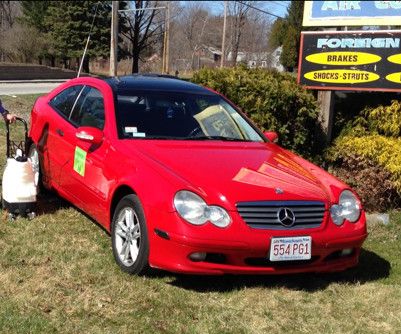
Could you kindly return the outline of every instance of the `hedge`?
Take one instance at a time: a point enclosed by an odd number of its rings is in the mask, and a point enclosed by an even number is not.
[[[326,158],[332,165],[331,171],[338,176],[343,178],[346,182],[355,187],[367,207],[372,210],[383,210],[399,206],[401,202],[401,107],[400,101],[392,101],[391,105],[364,109],[349,128],[342,134],[326,152]]]
[[[360,116],[355,119],[354,126],[355,131],[358,129],[364,132],[371,133],[376,133],[384,136],[391,137],[397,137],[401,135],[401,101],[393,100],[389,106],[383,106],[381,105],[375,108],[367,108],[362,111]]]

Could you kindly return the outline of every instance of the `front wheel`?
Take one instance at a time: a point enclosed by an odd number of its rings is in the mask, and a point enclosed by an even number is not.
[[[113,253],[116,261],[122,270],[130,274],[144,274],[149,268],[148,262],[149,252],[149,245],[148,236],[144,213],[138,197],[132,194],[126,196],[121,199],[116,208],[113,217],[111,229],[112,243]]]

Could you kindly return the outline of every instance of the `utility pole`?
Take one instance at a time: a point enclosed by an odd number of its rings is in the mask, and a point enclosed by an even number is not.
[[[111,36],[110,57],[110,76],[117,76],[117,60],[118,38],[118,13],[119,1],[112,1],[112,9],[111,30]]]
[[[170,23],[169,2],[167,2],[166,12],[165,29],[164,33],[163,50],[163,55],[162,72],[168,74],[169,72],[169,29]]]
[[[221,62],[220,67],[222,68],[224,67],[225,55],[225,48],[226,30],[227,10],[227,1],[224,1],[224,11],[223,28],[222,45],[222,49]]]
[[[169,74],[169,49],[170,33],[169,35],[170,29],[170,3],[168,0],[167,5],[167,11],[166,9],[167,17],[167,26],[166,24],[167,32],[166,51],[166,73]]]

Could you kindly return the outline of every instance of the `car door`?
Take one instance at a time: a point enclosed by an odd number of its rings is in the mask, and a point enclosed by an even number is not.
[[[65,89],[55,96],[48,102],[52,110],[47,115],[47,124],[46,135],[43,136],[39,142],[39,148],[43,153],[43,176],[47,182],[57,188],[60,182],[61,170],[63,166],[67,163],[69,156],[65,148],[68,144],[67,134],[72,131],[71,125],[69,119],[72,111],[84,87],[83,85],[75,85]]]
[[[104,140],[98,145],[93,145],[77,138],[76,135],[81,127],[93,127],[103,131],[105,123],[105,118],[104,99],[100,90],[94,87],[86,86],[80,95],[70,117],[70,122],[73,127],[73,132],[65,133],[68,140],[66,151],[69,157],[67,163],[63,165],[60,180],[60,188],[70,196],[74,197],[84,211],[96,218],[104,214],[106,207],[106,198],[108,181],[105,176],[104,165],[108,150],[108,141]]]

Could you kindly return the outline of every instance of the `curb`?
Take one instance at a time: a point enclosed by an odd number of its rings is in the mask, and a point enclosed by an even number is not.
[[[0,84],[12,84],[29,83],[62,83],[67,81],[71,79],[36,79],[34,80],[2,80],[1,79]]]

